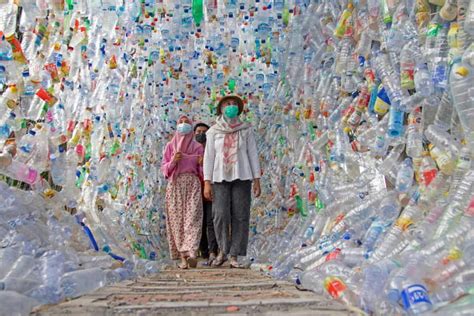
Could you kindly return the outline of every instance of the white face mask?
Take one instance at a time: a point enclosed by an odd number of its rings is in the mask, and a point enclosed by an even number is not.
[[[192,126],[190,124],[186,123],[181,123],[177,125],[177,130],[179,134],[185,135],[191,132],[192,130]]]

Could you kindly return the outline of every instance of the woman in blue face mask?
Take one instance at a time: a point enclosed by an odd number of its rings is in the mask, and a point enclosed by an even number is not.
[[[183,116],[178,119],[177,131],[172,140],[166,145],[163,157],[161,170],[169,182],[166,191],[166,220],[167,236],[172,260],[181,259],[178,267],[184,269],[191,267],[196,267],[197,262],[196,257],[201,237],[203,209],[202,201],[200,176],[202,176],[203,146],[194,140],[194,134],[191,120],[187,116]]]
[[[252,183],[254,196],[258,197],[261,193],[260,184],[260,177],[261,173],[255,137],[250,124],[241,121],[239,117],[243,109],[243,100],[237,96],[227,96],[220,100],[217,109],[218,117],[215,124],[207,132],[207,139],[204,157],[204,197],[213,202],[212,211],[214,218],[214,228],[220,252],[212,265],[220,267],[230,254],[230,268],[242,268],[238,261],[238,256],[246,256],[249,230]]]

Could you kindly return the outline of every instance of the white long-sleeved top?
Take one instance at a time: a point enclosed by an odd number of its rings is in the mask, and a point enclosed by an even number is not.
[[[226,172],[224,165],[224,142],[225,134],[216,132],[212,133],[207,133],[207,139],[204,156],[204,180],[218,183],[225,181],[229,182],[236,180],[251,180],[260,178],[261,172],[256,142],[252,128],[248,128],[243,130],[238,131],[239,135],[239,145],[237,153],[237,160],[232,169]]]

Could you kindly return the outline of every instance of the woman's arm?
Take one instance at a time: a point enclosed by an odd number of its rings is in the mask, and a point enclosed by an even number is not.
[[[213,174],[215,159],[216,152],[215,148],[214,135],[211,133],[207,133],[207,138],[206,147],[204,153],[203,169],[204,187],[203,194],[206,200],[211,201],[213,197],[212,194],[212,186]]]
[[[204,150],[203,172],[204,180],[207,181],[212,181],[213,179],[213,174],[215,159],[216,152],[215,148],[214,137],[215,136],[210,133],[208,133],[205,151]]]
[[[199,147],[196,152],[197,157],[198,155],[196,162],[197,160],[198,174],[201,179],[203,179],[203,162],[204,156],[203,158],[204,153],[204,149],[203,146],[199,146]]]
[[[253,179],[260,179],[261,175],[261,170],[259,161],[259,157],[258,153],[257,146],[253,131],[252,131],[248,134],[247,143],[247,152],[252,172]]]
[[[260,166],[258,153],[257,146],[253,131],[251,131],[248,136],[247,143],[247,152],[252,172],[253,180],[253,192],[256,198],[261,195],[261,188],[260,184],[261,170]]]
[[[168,179],[171,175],[173,171],[176,167],[176,162],[173,158],[172,148],[169,143],[168,143],[165,148],[162,161],[161,170],[164,176]]]

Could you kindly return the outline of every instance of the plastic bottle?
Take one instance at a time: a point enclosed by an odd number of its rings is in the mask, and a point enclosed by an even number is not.
[[[14,34],[16,30],[17,17],[18,7],[16,3],[8,2],[9,3],[2,4],[0,7],[0,18],[1,20],[0,29],[6,37],[8,37]]]
[[[403,162],[397,174],[396,185],[396,190],[401,193],[406,192],[411,188],[413,181],[413,174],[414,174],[412,161],[410,158],[406,158]]]
[[[3,91],[6,87],[7,79],[6,72],[6,68],[2,65],[0,65],[0,91]]]
[[[425,131],[425,135],[428,140],[434,145],[441,149],[445,150],[449,150],[453,155],[457,155],[459,152],[459,146],[454,139],[452,139],[451,135],[439,128],[435,125],[429,125]]]
[[[401,87],[404,89],[414,89],[415,87],[414,79],[414,75],[416,63],[415,56],[412,54],[411,47],[414,44],[411,42],[406,43],[401,52],[400,59],[400,67]]]
[[[416,91],[420,93],[424,96],[427,97],[431,96],[434,92],[434,90],[432,78],[430,74],[426,65],[418,65],[416,69],[415,70],[414,80],[415,86]]]
[[[457,1],[451,0],[446,0],[444,4],[439,13],[441,18],[447,21],[451,21],[455,19],[457,15]]]
[[[422,128],[421,120],[422,120],[420,108],[418,108],[411,112],[408,117],[407,138],[406,152],[408,156],[412,158],[416,158],[421,157],[423,151],[422,136],[421,132]]]
[[[451,175],[453,173],[454,169],[454,160],[453,155],[449,152],[441,149],[437,147],[432,143],[428,145],[431,156],[436,163],[438,167],[441,172],[447,175]]]
[[[464,22],[464,27],[465,31],[471,35],[471,36],[474,35],[474,6],[471,1],[468,8],[467,6],[467,11],[465,16],[466,18]]]
[[[25,315],[30,314],[32,310],[38,303],[37,301],[31,298],[13,291],[0,291],[0,314],[5,315]]]
[[[445,90],[442,95],[440,103],[439,103],[435,118],[433,124],[443,130],[448,130],[450,126],[452,113],[453,109],[451,96],[450,91],[446,90]]]
[[[327,293],[334,298],[339,300],[350,306],[354,306],[357,305],[357,300],[356,296],[347,286],[344,281],[337,277],[329,276],[324,279],[324,287]]]
[[[64,274],[61,280],[61,288],[64,293],[67,297],[76,297],[92,291],[98,288],[103,286],[105,283],[105,273],[99,268],[90,268],[92,269],[85,270],[75,271]]]
[[[474,113],[469,105],[472,101],[472,98],[470,82],[474,75],[474,67],[470,64],[469,59],[474,49],[474,45],[471,45],[469,49],[467,49],[463,56],[462,60],[457,59],[452,67],[450,78],[451,88],[454,107],[458,113],[465,135],[466,139],[469,143],[472,152],[474,148],[474,143],[472,134],[474,130],[473,121],[472,117]]]
[[[432,303],[429,296],[428,291],[423,283],[415,280],[405,280],[402,284],[401,297],[404,309],[410,315],[417,315],[432,310]]]
[[[7,167],[0,171],[7,175],[25,183],[32,184],[36,183],[39,179],[39,175],[37,170],[33,169],[22,163],[15,160],[12,160],[10,164]]]
[[[424,154],[422,160],[419,170],[419,179],[420,177],[419,183],[421,183],[426,186],[430,185],[430,183],[434,180],[437,175],[438,171],[436,164],[429,154],[425,153],[427,154]]]
[[[454,170],[452,183],[451,184],[451,191],[454,191],[457,187],[464,176],[471,168],[472,164],[471,158],[471,154],[469,150],[466,146],[465,146],[461,148],[459,155],[457,159],[456,166]]]

